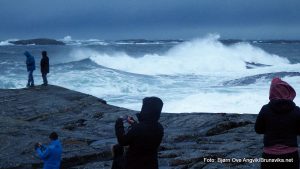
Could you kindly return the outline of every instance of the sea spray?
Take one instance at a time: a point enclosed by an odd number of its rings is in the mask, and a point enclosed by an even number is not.
[[[248,71],[247,69],[246,62],[263,64],[268,65],[286,65],[290,62],[285,58],[281,57],[274,54],[270,54],[259,48],[251,45],[248,43],[240,43],[227,46],[218,41],[218,36],[210,36],[203,39],[197,39],[179,44],[175,46],[165,53],[163,54],[146,54],[141,57],[133,57],[124,52],[118,52],[110,54],[98,52],[94,50],[86,49],[79,49],[72,52],[72,55],[79,57],[77,58],[89,57],[91,60],[100,65],[106,67],[133,73],[151,75],[165,75],[188,74],[195,74],[199,75],[204,74],[216,74],[226,72],[231,73]]]

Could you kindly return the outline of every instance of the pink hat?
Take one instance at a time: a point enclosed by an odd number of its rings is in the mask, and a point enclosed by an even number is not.
[[[269,96],[269,100],[283,99],[288,100],[292,100],[296,97],[296,93],[292,86],[291,86],[286,82],[281,80],[281,79],[277,77],[273,79],[271,83]]]

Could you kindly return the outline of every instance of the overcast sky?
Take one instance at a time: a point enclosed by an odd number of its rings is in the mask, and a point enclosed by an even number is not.
[[[218,33],[223,38],[256,39],[300,39],[300,0],[0,0],[0,39],[19,38],[35,38],[39,37],[60,38],[69,35],[76,39],[87,39],[91,38],[104,39],[128,39],[135,38],[158,39],[186,39],[202,37],[209,33]]]

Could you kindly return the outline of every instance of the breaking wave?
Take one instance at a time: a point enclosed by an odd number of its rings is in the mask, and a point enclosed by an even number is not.
[[[268,53],[265,51],[248,43],[243,42],[229,45],[225,45],[219,41],[219,35],[211,35],[202,39],[196,39],[178,44],[173,47],[163,54],[152,53],[154,54],[146,54],[140,57],[133,57],[124,52],[106,53],[102,53],[95,50],[87,49],[78,49],[72,52],[72,56],[82,59],[89,58],[96,63],[102,66],[123,71],[140,74],[153,75],[165,75],[188,74],[195,74],[218,73],[229,72],[227,73],[246,71],[247,69],[247,63],[259,64],[273,66],[282,66],[290,63],[288,59],[277,55]]]

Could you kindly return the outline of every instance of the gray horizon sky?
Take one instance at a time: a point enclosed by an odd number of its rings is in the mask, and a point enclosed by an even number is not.
[[[60,39],[66,36],[71,36],[75,39],[88,39],[92,38],[112,40],[119,39],[135,39],[139,38],[148,39],[188,39],[202,37],[210,33],[220,34],[222,39],[300,39],[300,0],[50,0],[0,0],[0,39],[18,38],[20,39],[44,37]]]

